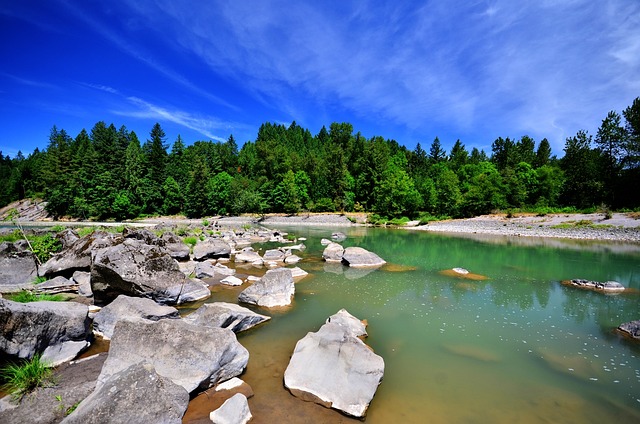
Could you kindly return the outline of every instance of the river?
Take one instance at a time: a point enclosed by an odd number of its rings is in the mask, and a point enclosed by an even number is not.
[[[569,423],[640,422],[640,345],[618,335],[613,329],[623,322],[640,318],[640,246],[558,240],[489,237],[475,238],[362,227],[340,228],[349,235],[343,246],[360,246],[375,252],[392,264],[378,271],[361,271],[322,263],[320,238],[331,236],[331,228],[281,228],[307,240],[300,266],[311,274],[297,284],[293,306],[277,311],[255,308],[259,312],[272,316],[271,321],[238,336],[240,341],[250,351],[250,361],[243,379],[251,385],[256,395],[249,400],[255,423],[354,423],[358,420],[293,397],[283,386],[283,375],[296,342],[308,332],[317,330],[329,316],[343,308],[369,323],[367,343],[385,360],[385,374],[366,416],[366,423],[514,423]],[[560,279],[615,280],[636,291],[613,296],[561,286]],[[489,278],[485,280],[468,280],[440,274],[442,270],[460,267]],[[218,286],[209,301],[236,301],[240,289]],[[238,273],[254,273],[251,269],[238,268]]]

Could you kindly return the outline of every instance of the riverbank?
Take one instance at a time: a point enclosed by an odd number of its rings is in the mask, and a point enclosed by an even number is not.
[[[588,240],[603,240],[636,243],[640,243],[640,220],[633,215],[621,213],[615,213],[607,220],[603,214],[551,214],[543,216],[528,214],[519,215],[508,218],[504,215],[487,215],[471,218],[432,222],[427,225],[413,227],[409,229],[416,230],[450,233],[481,234],[516,237],[562,238]]]
[[[509,218],[504,214],[483,215],[479,217],[441,221],[434,221],[422,226],[405,226],[408,230],[463,234],[489,235],[511,237],[527,237],[611,241],[631,243],[640,243],[640,215],[628,213],[615,213],[608,219],[602,214],[552,214],[541,216],[530,214],[519,214]],[[110,226],[127,225],[139,227],[182,225],[186,226],[201,225],[205,221],[223,228],[237,229],[249,225],[261,225],[273,228],[280,226],[318,226],[345,227],[357,225],[366,225],[367,213],[302,213],[295,215],[282,214],[248,215],[229,217],[212,217],[189,219],[179,216],[157,217],[124,222],[60,221],[51,221],[51,219],[20,221],[26,227],[43,227],[55,225],[72,226]]]

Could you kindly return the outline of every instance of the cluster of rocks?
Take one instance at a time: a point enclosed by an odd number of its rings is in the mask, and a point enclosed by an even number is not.
[[[324,239],[322,241],[325,246],[323,253],[323,258],[326,262],[333,263],[341,263],[344,265],[355,268],[377,268],[387,263],[376,254],[361,247],[356,246],[344,248],[341,244]]]
[[[43,301],[23,304],[0,298],[0,352],[22,358],[31,358],[39,353],[51,365],[68,364],[90,345],[95,335],[110,341],[108,354],[93,385],[83,388],[85,395],[75,394],[82,402],[63,422],[86,422],[127,421],[134,415],[137,422],[180,422],[193,395],[208,390],[222,390],[226,399],[210,417],[213,422],[247,422],[251,417],[247,401],[252,392],[233,389],[221,389],[244,373],[250,354],[237,340],[236,333],[268,321],[269,317],[235,304],[220,302],[205,304],[184,318],[173,305],[205,299],[211,294],[208,284],[212,281],[234,285],[253,282],[237,296],[239,302],[268,308],[288,306],[295,296],[295,279],[307,274],[300,269],[283,267],[301,260],[293,251],[305,249],[303,244],[293,245],[279,232],[257,231],[240,234],[228,233],[203,239],[191,249],[178,236],[167,232],[160,237],[147,230],[125,230],[121,235],[98,231],[83,237],[69,229],[57,234],[64,248],[39,268],[32,253],[20,243],[3,243],[0,247],[0,262],[15,273],[13,279],[0,279],[0,292],[14,292],[25,288],[46,293],[75,293],[75,302]],[[360,340],[367,334],[361,321],[342,310],[329,318],[317,333],[310,333],[298,343],[285,375],[285,385],[294,395],[357,417],[363,417],[384,373],[384,361]],[[346,248],[341,252],[341,262],[356,267],[378,267],[385,261],[361,248]],[[236,278],[235,270],[224,264],[232,261],[238,266],[265,266],[270,267],[262,277]],[[276,241],[290,243],[287,247],[268,250],[261,256],[249,246],[257,241]],[[0,422],[24,415],[29,407],[24,401],[14,410],[0,410]],[[46,277],[46,281],[34,285],[35,276]]]
[[[580,289],[591,290],[608,294],[618,294],[624,292],[626,288],[621,284],[619,282],[613,281],[600,282],[583,279],[574,279],[570,280],[561,281],[563,285],[580,288]]]

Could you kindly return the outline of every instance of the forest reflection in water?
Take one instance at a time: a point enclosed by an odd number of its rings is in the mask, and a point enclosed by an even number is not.
[[[408,422],[460,423],[465,422],[638,422],[640,418],[640,346],[618,335],[614,330],[620,323],[640,318],[640,259],[638,246],[579,241],[466,237],[371,228],[348,229],[344,246],[360,246],[377,253],[391,264],[378,270],[359,271],[323,263],[320,239],[330,237],[332,228],[291,228],[280,228],[307,240],[302,262],[297,265],[312,274],[298,283],[293,306],[276,312],[260,308],[254,310],[274,317],[271,321],[238,336],[251,354],[245,378],[256,394],[249,401],[255,422],[357,422],[343,414],[294,398],[283,386],[282,377],[296,342],[309,331],[316,331],[328,317],[343,308],[369,323],[367,343],[386,361],[385,377],[369,408],[366,423]],[[561,286],[561,279],[584,278],[601,281],[615,280],[637,291],[613,296]],[[217,288],[209,301],[236,301],[240,288]],[[440,272],[460,266],[487,280],[469,280]]]

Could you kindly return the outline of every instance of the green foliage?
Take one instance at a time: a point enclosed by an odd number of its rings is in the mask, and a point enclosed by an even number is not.
[[[245,142],[240,150],[233,136],[224,142],[196,141],[188,145],[178,136],[168,154],[165,134],[159,123],[154,125],[146,142],[142,145],[133,131],[103,122],[96,123],[90,132],[82,130],[74,139],[62,129],[52,128],[46,150],[36,150],[26,158],[20,152],[14,159],[0,155],[0,205],[41,192],[52,216],[69,216],[85,219],[125,219],[148,215],[185,213],[189,218],[222,214],[313,211],[374,211],[387,216],[409,215],[423,209],[433,215],[465,216],[506,208],[552,208],[568,206],[584,209],[605,203],[613,208],[637,208],[640,203],[640,191],[635,189],[640,176],[640,97],[620,113],[611,110],[602,122],[594,139],[583,131],[567,139],[564,158],[553,157],[549,141],[544,138],[538,143],[526,134],[518,139],[498,137],[492,144],[491,157],[473,145],[469,154],[462,141],[456,140],[448,156],[437,136],[426,151],[419,143],[411,151],[396,141],[377,136],[366,139],[348,123],[332,123],[314,135],[294,122],[288,126],[268,122],[261,125],[255,140]],[[495,169],[487,169],[488,161]]]
[[[65,230],[66,228],[66,227],[60,224],[56,224],[50,228],[50,231],[57,233]]]
[[[40,301],[65,301],[64,297],[58,294],[54,295],[41,293],[42,294],[38,294],[28,290],[23,290],[17,293],[13,294],[6,295],[10,300],[21,303],[28,303]]]
[[[32,236],[29,240],[34,254],[40,261],[42,263],[46,262],[50,258],[52,254],[57,252],[63,247],[59,240],[47,232],[46,234],[42,235]]]
[[[0,234],[0,242],[8,242],[12,243],[22,239],[22,235],[18,229],[16,229],[9,233],[6,233]]]
[[[3,389],[10,393],[14,399],[20,399],[26,394],[41,386],[51,383],[51,379],[53,370],[46,362],[42,361],[40,355],[36,354],[33,358],[25,361],[21,364],[10,364],[0,369],[0,377],[4,382]]]
[[[191,250],[197,244],[198,240],[198,238],[194,236],[188,236],[183,238],[183,242],[189,246],[190,246]]]

